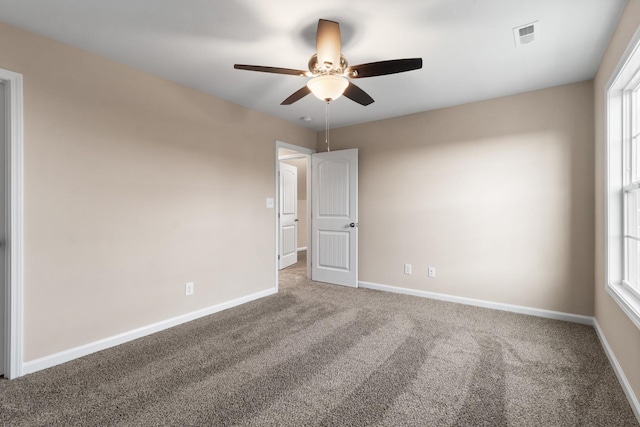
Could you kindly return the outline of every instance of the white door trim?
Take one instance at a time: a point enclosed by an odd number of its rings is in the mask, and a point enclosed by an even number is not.
[[[279,168],[279,159],[278,154],[280,148],[295,151],[307,156],[307,242],[310,242],[311,236],[311,185],[310,181],[311,161],[311,154],[316,153],[316,150],[294,145],[276,140],[275,143],[275,163],[274,183],[275,203],[276,211],[274,215],[274,228],[275,238],[274,255],[275,277],[275,287],[278,291],[279,281],[279,265],[278,261],[279,245],[279,229],[278,214],[280,200],[279,199],[279,180],[278,176]],[[311,277],[310,249],[312,245],[308,244],[307,259],[307,278]]]
[[[6,158],[7,188],[7,225],[6,276],[5,281],[7,285],[5,289],[6,303],[5,309],[6,331],[0,331],[0,335],[4,335],[6,355],[5,359],[6,365],[4,370],[6,378],[15,378],[22,375],[23,351],[23,282],[24,274],[23,237],[23,82],[22,75],[8,70],[0,69],[0,80],[5,84],[8,116],[7,125],[8,140]]]

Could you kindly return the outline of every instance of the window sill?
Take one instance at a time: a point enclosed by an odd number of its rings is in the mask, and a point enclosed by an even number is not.
[[[609,283],[606,287],[608,293],[613,298],[632,321],[639,330],[640,328],[640,298],[639,298],[622,284]]]

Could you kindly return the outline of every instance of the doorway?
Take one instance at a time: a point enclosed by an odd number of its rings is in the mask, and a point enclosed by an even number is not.
[[[316,153],[312,150],[276,141],[275,183],[276,207],[276,228],[275,268],[276,292],[279,288],[279,270],[296,262],[290,258],[298,223],[294,219],[288,218],[290,211],[294,213],[293,218],[300,218],[305,223],[298,234],[305,243],[301,245],[296,239],[299,249],[306,248],[306,275],[307,279],[345,286],[358,287],[358,149],[351,149],[320,153]],[[297,175],[298,168],[306,170],[306,179],[301,179],[299,187],[306,188],[305,196],[298,205],[306,214],[298,214],[289,206],[285,208],[283,201],[291,206],[291,201],[283,196],[286,185],[281,177],[293,168]],[[282,163],[288,160],[299,160],[299,168]],[[287,262],[281,262],[285,256]]]
[[[22,321],[23,267],[23,146],[22,75],[0,68],[0,141],[1,145],[0,158],[0,229],[0,319],[0,371],[5,378],[15,378],[22,375]]]
[[[306,251],[307,258],[310,247],[310,207],[310,175],[309,175],[311,156],[316,151],[310,149],[289,144],[276,140],[276,193],[275,206],[277,210],[276,215],[276,287],[279,287],[279,271],[281,267],[281,260],[284,255],[291,257],[289,249],[283,247],[283,238],[282,234],[283,206],[281,183],[281,164],[295,168],[297,177],[296,182],[296,216],[288,222],[294,221],[296,233],[294,246],[296,252]],[[307,277],[311,278],[310,265],[307,265]]]

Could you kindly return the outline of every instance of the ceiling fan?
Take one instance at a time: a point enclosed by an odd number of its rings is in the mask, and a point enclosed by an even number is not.
[[[401,59],[382,61],[350,66],[345,57],[341,53],[341,40],[339,23],[321,18],[318,23],[316,38],[316,47],[317,53],[310,58],[308,65],[309,71],[285,68],[249,65],[235,64],[235,69],[308,77],[312,77],[307,84],[283,101],[280,105],[290,105],[311,93],[320,99],[328,103],[342,95],[364,106],[374,103],[374,99],[348,79],[353,79],[386,75],[410,71],[422,68],[422,58]]]

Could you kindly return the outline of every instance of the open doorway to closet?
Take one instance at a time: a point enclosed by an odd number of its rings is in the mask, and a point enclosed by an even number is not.
[[[311,155],[316,152],[310,149],[276,141],[276,280],[276,284],[279,284],[279,270],[294,266],[299,262],[303,262],[308,258],[310,246],[310,184],[309,172]],[[307,277],[310,277],[309,265],[307,267]]]

